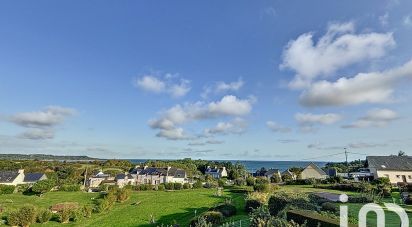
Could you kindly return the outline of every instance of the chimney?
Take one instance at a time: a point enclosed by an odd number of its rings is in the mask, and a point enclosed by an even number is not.
[[[226,167],[222,167],[222,170],[226,170]]]
[[[171,168],[169,165],[167,168],[167,170],[168,172]]]
[[[148,168],[148,166],[146,164],[144,167],[144,170]]]

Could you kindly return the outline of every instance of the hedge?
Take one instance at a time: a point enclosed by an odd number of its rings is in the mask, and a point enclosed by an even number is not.
[[[297,223],[299,224],[303,224],[306,222],[307,227],[308,226],[318,226],[320,223],[320,226],[325,227],[339,227],[340,225],[340,221],[336,219],[334,219],[320,215],[320,214],[313,211],[307,210],[289,210],[287,213],[287,220],[291,221],[292,220]],[[351,227],[355,227],[358,225],[350,224],[349,222],[348,226]]]
[[[223,216],[228,217],[236,215],[237,211],[235,206],[230,204],[222,204],[210,209],[213,211],[217,211],[223,214]]]
[[[16,187],[12,185],[0,185],[0,195],[3,194],[13,194],[15,190]]]

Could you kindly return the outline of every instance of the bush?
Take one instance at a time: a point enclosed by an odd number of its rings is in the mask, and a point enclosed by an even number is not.
[[[255,184],[268,184],[269,182],[267,178],[259,177],[257,178],[256,179]]]
[[[35,207],[30,205],[26,205],[15,211],[10,212],[7,218],[8,224],[14,226],[25,226],[25,227],[29,226],[34,223],[35,223],[37,215]]]
[[[287,212],[287,220],[292,220],[300,224],[302,224],[306,223],[307,226],[313,226],[332,227],[338,227],[340,226],[339,219],[333,219],[329,217],[323,216],[315,212],[307,210],[291,210]],[[356,225],[351,224],[347,225],[350,227],[354,227]]]
[[[269,192],[270,190],[270,184],[266,183],[257,183],[252,187],[254,187],[254,191],[263,192]]]
[[[240,186],[246,185],[244,184],[246,183],[245,180],[243,178],[237,178],[234,180],[234,184]]]
[[[304,194],[296,193],[287,193],[281,192],[283,193],[276,193],[269,198],[268,205],[269,210],[271,215],[276,216],[288,206],[303,209],[317,210],[317,206],[314,204],[310,202],[308,195]]]
[[[164,184],[160,184],[159,186],[158,184],[158,191],[164,191],[165,189],[165,185]]]
[[[201,217],[205,219],[206,222],[211,224],[214,225],[219,225],[221,224],[223,220],[223,216],[222,213],[214,211],[208,211],[202,214],[201,213]],[[197,223],[197,220],[195,220],[195,222],[191,224],[194,225],[198,224]]]
[[[212,209],[212,210],[220,212],[224,217],[228,217],[236,215],[237,211],[235,206],[230,204],[221,204]]]
[[[188,183],[184,183],[183,185],[183,189],[190,189],[190,184]]]
[[[218,185],[219,187],[223,187],[225,185],[225,181],[221,179],[218,180]]]
[[[111,204],[110,204],[109,200],[105,199],[99,199],[98,201],[97,199],[97,204],[95,210],[96,213],[101,213],[105,211],[110,209],[111,208]]]
[[[52,217],[53,214],[52,213],[49,209],[43,209],[39,211],[37,215],[37,221],[40,223],[45,223],[49,221]]]
[[[258,208],[262,206],[263,205],[259,200],[255,199],[248,199],[247,201],[246,199],[245,207],[245,211],[249,213]]]
[[[268,227],[272,226],[268,223],[271,221],[272,217],[269,212],[268,208],[264,206],[254,209],[250,216],[250,226],[253,227]]]
[[[36,193],[42,194],[50,191],[55,185],[55,184],[54,180],[50,179],[46,179],[48,180],[42,180],[35,183],[32,187],[32,191]]]
[[[206,188],[216,188],[218,186],[216,182],[214,181],[208,181],[210,182],[206,182],[204,186]]]
[[[297,180],[286,181],[286,184],[289,185],[314,185],[312,184],[316,183],[316,181],[309,179],[295,179]]]
[[[175,190],[181,190],[183,187],[181,183],[174,183],[174,187],[173,185],[174,189]]]
[[[365,194],[361,194],[363,195],[349,196],[348,201],[350,203],[370,203],[374,202],[374,197],[373,195]]]
[[[13,194],[16,188],[14,185],[0,185],[0,195],[3,194]]]
[[[72,217],[73,209],[71,208],[66,207],[57,212],[58,221],[61,223],[67,223],[69,222],[71,217]]]
[[[277,174],[274,174],[270,179],[271,183],[278,183],[282,182],[282,181],[281,177]]]
[[[165,189],[168,190],[174,190],[174,183],[165,183]]]
[[[80,191],[81,187],[79,184],[66,184],[62,185],[59,189],[61,191],[73,192]]]
[[[335,213],[338,212],[339,208],[338,207],[335,203],[330,202],[326,202],[321,205],[321,210],[323,211]]]
[[[91,206],[87,205],[84,205],[82,208],[83,216],[87,218],[90,218],[92,215],[93,210]]]
[[[250,176],[246,178],[246,182],[247,186],[254,186],[255,182],[255,178]]]
[[[71,209],[70,218],[75,222],[77,222],[83,219],[84,218],[84,214],[82,209],[73,209],[72,211]]]
[[[196,189],[202,188],[203,186],[202,182],[198,180],[199,181],[197,181],[193,184],[193,188]]]
[[[117,201],[123,203],[121,202],[127,201],[130,197],[131,192],[130,189],[124,188],[120,189],[118,189],[117,192]]]

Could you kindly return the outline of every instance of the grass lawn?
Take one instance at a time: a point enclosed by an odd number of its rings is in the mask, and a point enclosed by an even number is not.
[[[343,191],[327,189],[314,188],[313,185],[283,185],[276,191],[294,192],[305,193],[322,192],[339,193],[343,194],[344,193],[348,195],[352,195],[359,194],[356,192]]]
[[[211,189],[200,189],[198,190],[186,190],[169,192],[157,191],[151,191],[133,192],[130,199],[126,202],[121,204],[117,203],[110,211],[99,214],[94,214],[91,218],[75,223],[66,224],[63,226],[97,226],[101,227],[106,226],[153,226],[148,224],[150,216],[153,215],[158,224],[171,224],[175,221],[182,226],[187,226],[191,219],[195,216],[195,212],[199,214],[205,211],[229,197],[232,198],[232,202],[238,209],[238,215],[226,220],[242,220],[247,219],[247,215],[243,212],[244,202],[244,197],[242,194],[232,193],[228,191],[224,191],[224,196],[220,197],[213,196],[216,191]],[[81,204],[93,204],[93,198],[99,195],[95,193],[75,192],[50,192],[41,197],[35,196],[27,196],[19,194],[5,195],[0,195],[0,203],[5,209],[5,213],[12,209],[22,206],[24,204],[32,204],[38,207],[42,207],[47,208],[54,204],[64,202],[77,202]],[[60,226],[62,224],[52,221],[47,224],[42,226]],[[138,201],[142,202],[138,205],[131,205]],[[32,226],[41,226],[37,224]]]

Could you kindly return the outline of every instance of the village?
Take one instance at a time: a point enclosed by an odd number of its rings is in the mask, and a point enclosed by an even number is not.
[[[37,167],[33,168],[0,171],[0,206],[5,224],[14,225],[23,225],[17,221],[23,219],[15,209],[28,209],[34,206],[36,215],[29,224],[73,223],[89,225],[98,221],[104,226],[110,226],[111,220],[105,220],[117,209],[125,209],[129,206],[135,206],[137,210],[145,208],[146,216],[134,222],[154,226],[168,225],[177,226],[201,226],[201,222],[209,222],[216,226],[226,224],[236,226],[243,222],[243,226],[253,226],[258,222],[281,222],[312,226],[322,223],[332,226],[339,226],[337,215],[342,196],[348,196],[346,201],[351,209],[360,209],[360,204],[370,202],[380,203],[390,201],[402,206],[407,212],[412,211],[412,156],[367,156],[364,165],[342,171],[341,166],[347,166],[348,163],[335,164],[331,163],[321,167],[309,162],[305,167],[294,167],[283,170],[272,168],[262,168],[252,173],[247,172],[241,165],[215,162],[186,160],[165,162],[161,161],[128,167],[132,163],[111,161],[103,162],[48,162],[26,161]],[[186,206],[197,211],[170,220],[158,210],[150,210],[150,205],[144,203],[145,198],[163,198],[156,203],[169,206],[171,201],[178,199],[183,203],[175,206]],[[387,220],[398,223],[395,213],[387,212]],[[266,213],[270,216],[266,219],[256,218],[256,214]],[[349,225],[357,225],[356,215],[352,215]],[[277,214],[282,211],[288,214],[283,218]],[[377,223],[373,217],[368,219],[371,223]],[[210,208],[200,208],[209,203]],[[196,169],[186,168],[194,164]],[[38,204],[43,204],[41,209],[37,208]],[[24,203],[14,202],[23,199]],[[32,172],[33,169],[45,171]],[[128,210],[128,215],[134,214]],[[208,200],[205,195],[211,196]],[[190,203],[187,198],[193,199]]]

